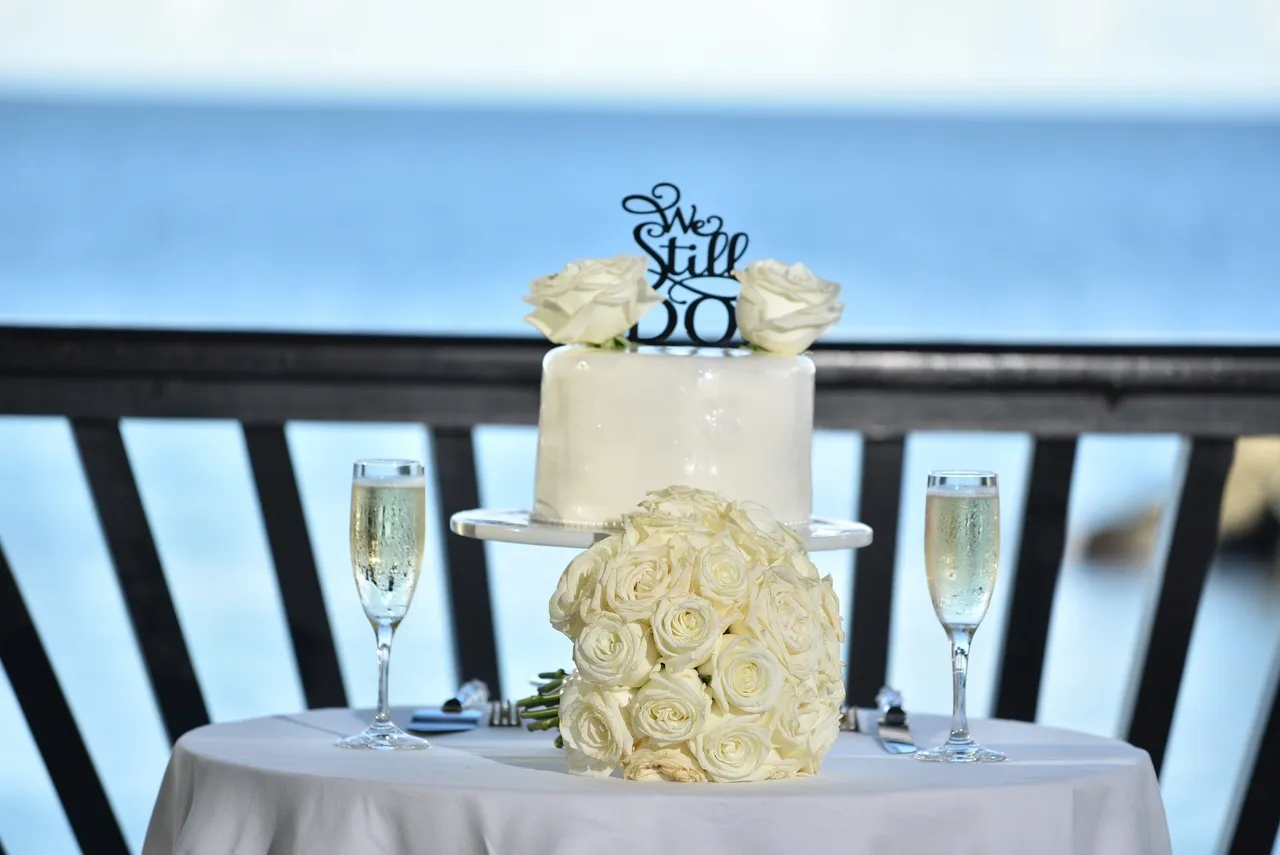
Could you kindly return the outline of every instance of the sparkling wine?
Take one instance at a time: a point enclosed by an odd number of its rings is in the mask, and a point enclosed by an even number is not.
[[[926,495],[926,526],[925,551],[927,579],[935,611],[941,623],[948,628],[976,628],[981,622],[988,608],[996,580],[999,560],[999,502],[995,487],[973,487],[962,489],[931,488]]]
[[[425,502],[424,483],[421,478],[357,480],[353,483],[350,538],[353,569],[360,598],[367,616],[372,623],[389,622],[395,627],[403,619],[410,605],[419,575],[424,549],[425,521]]]

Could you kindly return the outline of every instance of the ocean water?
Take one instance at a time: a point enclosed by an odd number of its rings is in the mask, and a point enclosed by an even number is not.
[[[519,297],[530,279],[575,258],[635,251],[621,198],[666,180],[681,185],[687,200],[751,236],[749,258],[799,259],[845,287],[846,315],[831,337],[840,340],[1280,342],[1280,121],[1142,120],[851,114],[213,105],[0,100],[0,323],[529,335]],[[134,850],[138,849],[168,752],[65,422],[0,416],[0,537]],[[123,432],[211,714],[217,721],[294,709],[303,704],[242,441],[235,423],[128,421]],[[1212,852],[1229,814],[1256,707],[1280,667],[1280,584],[1275,573],[1224,567],[1214,571],[1197,628],[1163,784],[1178,855]],[[1072,551],[1054,611],[1040,717],[1048,723],[1118,735],[1159,567],[1090,567]],[[914,709],[946,712],[950,699],[945,642],[929,607],[922,567],[923,473],[943,466],[990,467],[1002,473],[1006,554],[1015,556],[1030,444],[1023,435],[915,435],[909,441],[889,675]],[[359,456],[429,457],[430,434],[418,425],[294,424],[287,430],[351,702],[371,704],[376,680],[371,636],[356,603],[345,546],[349,461]],[[1176,493],[1181,445],[1176,437],[1085,437],[1072,490],[1070,537]],[[547,627],[541,606],[569,555],[564,550],[488,545],[504,680],[513,694],[527,674],[567,662],[568,646]],[[72,852],[76,848],[7,682],[0,679],[0,838],[10,855]],[[417,599],[396,643],[394,703],[438,701],[455,685],[437,539],[432,542]],[[477,434],[482,499],[487,506],[525,506],[532,492],[534,429],[484,425]],[[815,507],[827,515],[855,515],[862,441],[852,433],[822,432],[815,442]],[[971,712],[990,709],[1010,585],[1002,584],[973,652]],[[849,554],[822,554],[818,563],[847,592],[854,567]]]
[[[1128,339],[1280,340],[1280,245],[1272,238],[1280,209],[1280,122],[1109,121],[905,116],[431,109],[38,104],[0,103],[0,318],[33,322],[471,333],[526,332],[516,297],[530,279],[576,258],[635,251],[621,198],[667,180],[682,186],[686,199],[752,236],[748,257],[799,260],[844,285],[850,308],[833,336],[849,339],[1095,340]]]

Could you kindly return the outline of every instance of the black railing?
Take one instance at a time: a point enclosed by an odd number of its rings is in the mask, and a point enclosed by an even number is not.
[[[536,424],[543,341],[528,340],[0,328],[0,415],[55,415],[69,419],[165,728],[171,740],[209,718],[123,444],[118,421],[130,417],[235,419],[242,424],[305,699],[310,706],[345,705],[346,700],[284,430],[288,420],[413,421],[431,428],[458,673],[501,687],[484,552],[481,544],[446,534],[450,514],[479,504],[472,430],[478,424]],[[1000,430],[1029,432],[1035,443],[995,707],[1000,717],[1035,720],[1050,616],[1063,557],[1068,497],[1081,432],[1179,433],[1190,439],[1183,484],[1127,736],[1161,768],[1196,615],[1215,548],[1222,492],[1237,436],[1280,432],[1280,348],[958,347],[953,346],[825,346],[817,349],[816,425],[858,431],[865,436],[859,516],[876,530],[875,544],[857,554],[849,648],[851,701],[865,706],[885,680],[905,437],[918,430]],[[123,837],[8,564],[0,551],[0,657],[81,846],[92,853],[126,852]],[[1232,838],[1233,852],[1270,852],[1280,815],[1280,709],[1272,696]]]

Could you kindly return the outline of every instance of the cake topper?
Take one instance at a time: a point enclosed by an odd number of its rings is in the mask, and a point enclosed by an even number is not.
[[[680,322],[680,308],[683,308],[683,326],[691,341],[697,346],[723,346],[737,333],[735,306],[737,285],[731,273],[742,259],[748,246],[748,235],[742,232],[729,234],[723,228],[723,218],[717,215],[699,216],[696,205],[689,205],[687,213],[680,205],[681,193],[677,186],[666,182],[655,184],[649,194],[628,195],[621,202],[625,211],[648,218],[633,228],[634,239],[654,265],[648,270],[657,277],[653,289],[667,292],[663,306],[667,315],[664,329],[655,336],[640,338],[638,325],[629,330],[630,341],[646,344],[660,344],[668,340]],[[726,318],[724,333],[717,339],[709,340],[700,335],[695,325],[695,313],[709,303],[722,305]],[[730,283],[730,293],[717,293]]]

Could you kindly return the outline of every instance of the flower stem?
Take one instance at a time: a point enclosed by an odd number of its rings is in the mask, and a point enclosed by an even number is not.
[[[538,720],[554,718],[558,720],[559,714],[558,708],[547,708],[549,709],[521,711],[521,718]]]
[[[522,699],[517,701],[517,705],[523,707],[558,705],[559,701],[559,693],[552,695],[543,695],[541,694]]]

